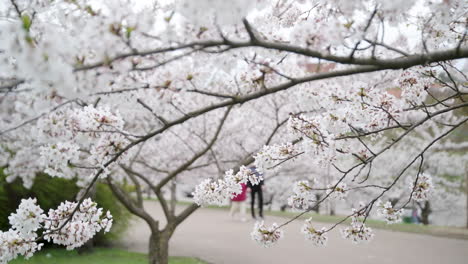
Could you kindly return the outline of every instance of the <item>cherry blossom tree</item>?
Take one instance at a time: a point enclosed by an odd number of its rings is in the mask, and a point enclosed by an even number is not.
[[[167,242],[177,226],[201,205],[221,203],[239,191],[240,183],[256,182],[260,179],[246,167],[252,163],[266,175],[304,159],[310,168],[331,168],[338,177],[326,184],[320,180],[295,182],[290,204],[304,212],[283,223],[270,226],[257,222],[250,236],[264,246],[272,246],[281,239],[284,226],[320,204],[335,199],[349,199],[356,193],[366,192],[372,194],[340,222],[329,228],[315,228],[309,219],[300,231],[317,246],[326,245],[328,233],[350,218],[351,226],[340,229],[343,237],[357,243],[370,241],[374,235],[365,222],[374,209],[389,223],[398,222],[402,208],[413,200],[424,201],[436,183],[426,164],[433,149],[449,142],[450,137],[466,127],[467,92],[466,59],[468,55],[467,38],[466,1],[446,0],[423,1],[337,0],[176,1],[88,0],[11,0],[0,3],[0,162],[11,180],[21,178],[25,186],[31,186],[36,172],[43,171],[51,176],[77,179],[84,192],[76,202],[65,202],[46,217],[33,199],[23,201],[10,220],[12,229],[0,233],[1,262],[7,262],[19,255],[30,256],[40,248],[39,240],[43,238],[70,248],[78,247],[100,230],[110,228],[111,216],[103,213],[86,195],[97,181],[107,182],[119,200],[151,226],[150,263],[167,263]],[[167,204],[163,192],[175,180],[205,171],[207,176],[194,191],[195,203],[176,215],[175,204]],[[160,200],[167,222],[163,228],[143,210],[141,186],[148,186]],[[392,151],[425,131],[429,135],[420,139],[387,177],[379,177]],[[408,190],[401,205],[388,204],[389,194],[396,189]],[[136,186],[136,197],[128,196],[120,187],[126,180]],[[283,125],[288,129],[272,140]]]

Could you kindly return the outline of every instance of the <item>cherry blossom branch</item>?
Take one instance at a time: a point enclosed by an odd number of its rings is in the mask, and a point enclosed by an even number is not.
[[[75,103],[79,100],[77,99],[73,99],[64,102],[54,107],[50,110],[47,112],[45,112],[31,119],[29,119],[18,125],[0,132],[0,136],[20,128],[36,121],[42,117],[53,112],[54,112],[62,107],[72,103]]]
[[[144,209],[139,207],[130,200],[128,196],[117,184],[113,183],[111,177],[109,176],[106,180],[114,194],[125,207],[132,213],[138,216],[144,220],[149,225],[151,230],[156,232],[159,231],[159,222],[154,220]]]
[[[163,127],[150,133],[143,137],[129,144],[103,165],[103,166],[95,175],[92,179],[90,184],[84,193],[87,194],[92,186],[97,180],[99,176],[104,170],[108,166],[114,162],[124,153],[131,148],[163,132],[171,127],[182,123],[190,119],[216,109],[231,105],[243,103],[271,94],[291,88],[298,84],[324,79],[357,74],[362,73],[378,71],[388,69],[394,69],[411,67],[417,65],[440,60],[449,60],[455,58],[461,54],[461,56],[468,56],[468,49],[461,49],[455,52],[452,50],[431,53],[430,59],[427,55],[415,56],[411,56],[407,58],[398,60],[398,63],[384,63],[385,67],[367,66],[363,66],[337,71],[318,74],[301,78],[296,78],[287,82],[271,88],[262,90],[257,92],[206,107],[190,113],[185,116],[167,124]],[[467,106],[465,104],[461,104],[454,107],[449,108],[436,112],[437,114],[454,110],[454,109]],[[425,121],[433,117],[436,114],[434,113],[427,116]],[[403,136],[413,129],[408,129],[402,136]],[[412,126],[418,126],[424,122],[420,122]],[[343,180],[346,175],[345,174],[337,184]],[[75,210],[77,210],[82,201],[82,199]],[[69,220],[60,227],[65,226]],[[388,148],[391,147],[392,143]],[[298,218],[293,218],[293,220]]]
[[[170,172],[168,176],[161,180],[155,187],[158,191],[173,178],[189,167],[196,161],[212,148],[218,138],[218,137],[225,122],[232,108],[230,106],[227,111],[226,111],[217,128],[215,134],[208,144],[201,151],[194,155],[191,159],[184,163],[176,169],[174,171]]]
[[[165,217],[168,222],[172,219],[173,219],[173,215],[169,209],[168,205],[166,200],[162,194],[160,189],[157,189],[155,185],[151,182],[149,178],[144,176],[144,175],[133,170],[132,169],[125,166],[121,165],[121,168],[128,173],[136,176],[145,182],[151,189],[158,199],[159,203],[160,203],[164,213]]]
[[[468,48],[464,47],[458,47],[441,51],[428,52],[419,54],[415,54],[403,57],[387,59],[378,59],[373,57],[365,58],[359,58],[347,56],[339,56],[327,54],[298,46],[261,40],[257,37],[249,23],[244,19],[244,25],[251,40],[242,42],[232,41],[225,38],[221,40],[201,41],[184,44],[178,46],[161,48],[144,51],[135,51],[118,55],[105,61],[83,66],[75,67],[74,71],[83,71],[110,65],[112,62],[135,56],[145,56],[185,49],[197,49],[223,46],[227,46],[233,49],[252,47],[256,47],[294,53],[296,54],[318,59],[342,64],[346,64],[370,66],[375,66],[390,69],[400,69],[408,68],[415,65],[425,65],[435,62],[446,61],[468,57]]]
[[[143,208],[143,197],[142,192],[141,185],[137,178],[134,175],[134,174],[124,169],[124,170],[134,184],[137,196],[136,200],[137,204],[140,208]]]
[[[26,81],[24,80],[15,80],[11,83],[5,84],[4,85],[0,85],[0,92],[2,93],[6,93],[10,92],[21,84],[22,84]]]

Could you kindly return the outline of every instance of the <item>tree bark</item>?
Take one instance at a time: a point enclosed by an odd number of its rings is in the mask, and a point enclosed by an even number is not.
[[[318,214],[319,214],[320,210],[320,204],[317,203],[312,209],[312,211],[313,211]],[[321,199],[321,195],[319,194],[315,194],[315,198],[317,202],[318,201]]]
[[[177,200],[176,193],[176,187],[177,187],[176,183],[177,177],[174,177],[174,178],[171,183],[170,192],[171,190],[170,210],[171,214],[175,214],[175,209]]]
[[[466,228],[468,228],[468,165],[466,165],[465,168],[465,187],[466,203]]]
[[[161,232],[154,234],[153,232],[151,236],[150,235],[149,248],[149,264],[168,264],[169,258],[169,251],[168,253],[169,245],[169,241],[170,237],[162,232]]]
[[[429,216],[432,212],[429,201],[425,201],[423,205],[424,206],[420,206],[421,208],[421,223],[425,225],[428,225],[429,223]]]
[[[331,200],[330,199],[328,204],[329,206],[329,215],[334,216],[335,214],[335,203]]]

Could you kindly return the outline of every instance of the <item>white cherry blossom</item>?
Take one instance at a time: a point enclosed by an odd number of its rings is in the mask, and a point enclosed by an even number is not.
[[[284,232],[280,229],[276,223],[274,223],[269,227],[265,226],[264,222],[262,221],[260,222],[256,222],[254,226],[253,230],[251,233],[251,238],[255,241],[261,245],[265,247],[270,247],[274,245],[284,236]]]

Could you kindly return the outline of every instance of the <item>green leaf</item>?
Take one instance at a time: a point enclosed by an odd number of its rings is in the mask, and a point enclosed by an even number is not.
[[[30,28],[32,24],[32,21],[30,16],[26,14],[25,14],[21,17],[22,21],[22,25],[24,29],[28,32],[30,31]]]

